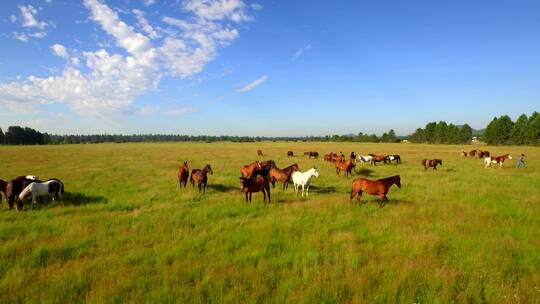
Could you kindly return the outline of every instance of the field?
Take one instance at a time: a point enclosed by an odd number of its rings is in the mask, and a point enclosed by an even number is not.
[[[0,147],[0,178],[6,179],[23,174],[34,174],[43,179],[56,177],[65,181],[66,195],[62,202],[47,201],[34,209],[28,203],[23,212],[8,210],[4,197],[0,210],[0,303],[137,302],[220,303],[225,302],[322,303],[450,303],[540,303],[540,147],[484,147],[494,154],[511,153],[514,157],[505,168],[484,169],[480,159],[461,159],[460,149],[470,150],[472,146],[336,143],[229,143],[119,144]],[[267,156],[258,159],[273,159],[282,168],[296,161],[303,171],[317,165],[321,177],[314,180],[309,199],[296,197],[292,188],[283,193],[279,185],[272,192],[272,204],[264,206],[261,193],[254,193],[252,205],[245,204],[243,195],[239,191],[239,167],[256,159],[256,149],[262,149]],[[333,164],[301,157],[302,151],[326,152],[400,154],[404,160],[402,165],[357,166],[355,174],[378,178],[401,174],[402,188],[391,187],[388,203],[383,209],[378,207],[377,198],[364,195],[362,204],[350,203],[348,198],[352,180],[336,176]],[[178,165],[188,159],[191,168],[200,168],[210,162],[215,173],[209,177],[209,187],[205,196],[190,187],[179,190],[176,175]],[[420,164],[421,158],[443,158],[443,165],[436,171],[424,171]],[[527,168],[515,169],[515,159],[520,152],[527,156]],[[287,160],[286,150],[293,150],[298,156]]]

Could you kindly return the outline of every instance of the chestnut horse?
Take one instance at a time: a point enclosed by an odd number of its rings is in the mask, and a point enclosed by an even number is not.
[[[429,159],[424,159],[422,160],[422,164],[424,167],[426,171],[429,167],[433,167],[433,170],[436,170],[437,165],[442,165],[442,160],[440,159],[435,159],[427,160]]]
[[[241,192],[245,192],[245,196],[246,204],[248,201],[248,193],[249,195],[249,202],[252,203],[252,193],[261,191],[263,194],[263,200],[266,204],[266,194],[268,194],[268,203],[270,203],[270,190],[269,185],[266,178],[262,176],[258,176],[257,178],[253,179],[242,177],[240,177],[241,187]]]
[[[475,150],[472,150],[469,152],[469,156],[473,157],[476,156],[476,155],[478,151],[479,150],[474,149]]]
[[[263,154],[262,150],[258,149],[260,150],[257,150],[257,155],[259,156],[263,156]]]
[[[209,163],[202,170],[200,169],[196,169],[192,170],[190,178],[192,185],[194,188],[196,182],[200,193],[201,189],[201,185],[203,185],[203,189],[204,189],[203,193],[205,193],[208,178],[207,177],[208,171],[210,174],[214,174]]]
[[[185,161],[182,166],[180,166],[179,170],[177,176],[178,174],[179,187],[181,188],[183,183],[183,185],[185,189],[188,180],[189,174],[189,167],[187,161]]]
[[[354,160],[349,160],[345,161],[337,161],[335,162],[336,174],[339,175],[340,171],[344,171],[347,179],[356,165],[356,164]]]
[[[254,162],[248,165],[241,167],[240,172],[242,177],[245,177],[250,178],[253,176],[253,172],[257,169],[260,169],[261,167],[259,160]]]
[[[506,154],[498,157],[488,157],[484,158],[485,169],[491,166],[491,164],[499,164],[501,168],[502,166],[503,168],[503,163],[504,163],[506,159],[512,159],[512,157],[510,154]]]
[[[293,151],[288,151],[287,153],[287,157],[293,157],[294,155]]]
[[[384,162],[382,163],[386,164],[388,159],[387,158],[385,155],[380,155],[368,154],[373,157],[371,161],[372,165],[376,165],[377,162]]]
[[[401,189],[400,176],[398,175],[390,177],[384,179],[370,180],[362,177],[358,177],[353,180],[352,184],[352,188],[350,196],[350,201],[357,195],[357,200],[360,201],[363,192],[372,195],[378,195],[380,198],[379,206],[383,207],[386,201],[388,200],[386,196],[390,187],[395,183]]]
[[[270,169],[269,174],[270,181],[272,184],[273,188],[275,188],[275,181],[279,181],[283,182],[283,190],[285,191],[288,187],[289,181],[290,183],[291,174],[295,171],[296,171],[300,170],[297,164],[296,163],[283,169],[280,169],[276,167],[275,166]]]
[[[332,161],[333,152],[332,154],[332,152],[324,155],[324,160],[327,161]]]

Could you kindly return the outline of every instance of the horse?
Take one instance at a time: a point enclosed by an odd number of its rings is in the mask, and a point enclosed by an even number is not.
[[[386,164],[388,159],[387,158],[385,155],[380,155],[368,154],[373,157],[371,161],[372,165],[376,165],[377,162],[384,162],[382,163]]]
[[[37,204],[38,197],[40,200],[42,196],[47,195],[52,196],[52,199],[61,198],[64,193],[64,186],[62,182],[58,179],[53,178],[43,182],[38,181],[34,181],[24,188],[16,199],[16,210],[22,210],[24,200],[28,195],[32,194],[32,201],[34,205]]]
[[[263,200],[266,204],[266,192],[268,195],[268,203],[270,203],[270,190],[269,185],[265,177],[259,176],[255,179],[240,177],[241,187],[241,191],[245,193],[245,199],[247,204],[248,200],[248,193],[249,195],[249,202],[252,203],[252,193],[262,191],[263,195]]]
[[[297,164],[296,163],[283,169],[280,169],[276,167],[272,167],[269,172],[269,177],[272,184],[273,188],[275,188],[275,182],[278,181],[282,181],[283,183],[283,190],[285,191],[288,187],[289,181],[290,183],[291,174],[295,171],[299,170],[299,168]]]
[[[357,156],[357,155],[354,151],[350,153],[350,159],[352,160],[356,160]]]
[[[370,163],[372,162],[372,158],[374,158],[370,155],[360,155],[356,157],[362,164],[366,163]]]
[[[294,157],[294,155],[293,151],[287,151],[287,157]]]
[[[488,151],[480,151],[479,149],[478,156],[479,158],[483,158],[490,157],[490,152]]]
[[[310,151],[309,154],[309,158],[314,158],[314,159],[319,157],[319,153],[315,151]]]
[[[332,153],[329,153],[324,155],[324,160],[327,161],[332,161]]]
[[[242,177],[245,177],[250,178],[253,176],[253,172],[257,169],[260,169],[261,167],[259,160],[254,162],[248,165],[241,167],[240,172]]]
[[[463,150],[462,149],[461,154],[462,158],[467,158],[467,152]]]
[[[189,174],[189,167],[187,161],[185,161],[182,166],[180,166],[179,170],[177,176],[178,174],[179,187],[181,188],[183,183],[183,185],[185,189],[188,180]]]
[[[201,185],[203,185],[203,193],[205,193],[208,178],[207,177],[208,172],[210,172],[210,174],[214,174],[209,163],[202,169],[196,169],[192,170],[190,178],[193,187],[194,187],[196,182],[199,190],[199,194],[201,191]]]
[[[257,155],[259,156],[263,156],[263,154],[262,150],[258,149],[257,151]]]
[[[503,168],[503,163],[504,163],[506,159],[512,159],[512,157],[510,154],[506,154],[498,157],[488,157],[484,158],[484,162],[485,168],[487,168],[491,166],[491,164],[499,164],[501,168],[502,166]]]
[[[318,177],[319,177],[319,173],[317,172],[316,168],[311,168],[313,169],[310,169],[305,172],[295,171],[297,172],[292,173],[292,179],[294,184],[296,196],[298,193],[299,187],[302,186],[302,198],[304,195],[304,190],[306,190],[306,197],[308,197],[309,193],[309,188],[311,180],[313,176]]]
[[[349,160],[345,161],[337,161],[335,162],[336,174],[339,175],[340,171],[344,171],[347,179],[356,165],[356,164],[354,160]]]
[[[272,160],[266,160],[268,161],[264,161],[260,162],[260,167],[255,169],[253,172],[253,175],[250,177],[253,179],[257,177],[258,176],[262,176],[266,178],[268,183],[269,181],[269,172],[271,169],[272,168],[276,167],[275,162]]]
[[[396,164],[401,163],[401,160],[400,155],[394,154],[396,155],[387,155],[386,158],[387,156],[387,160],[390,164],[393,161],[397,162],[396,163]]]
[[[469,152],[469,156],[473,157],[476,156],[476,155],[478,151],[479,150],[474,149],[475,150],[472,150]]]
[[[18,176],[11,180],[6,186],[6,198],[8,202],[9,208],[12,209],[15,203],[17,198],[22,191],[30,184],[36,181],[39,181],[38,177],[33,175],[28,175],[24,176]]]
[[[363,192],[372,195],[378,195],[380,198],[379,206],[383,207],[385,203],[388,199],[386,196],[390,187],[395,183],[401,189],[400,176],[398,175],[386,178],[374,180],[370,180],[362,177],[358,177],[353,180],[352,184],[352,188],[350,196],[351,201],[356,195],[359,202]]]
[[[424,167],[426,171],[429,167],[433,167],[433,170],[436,170],[437,165],[442,165],[442,160],[440,159],[435,159],[427,160],[429,159],[424,159],[422,160],[422,164]]]
[[[4,195],[6,199],[6,202],[8,199],[6,192],[8,183],[8,182],[5,181],[0,179],[0,193],[1,191]],[[1,196],[1,192],[0,194],[0,204],[2,199]]]

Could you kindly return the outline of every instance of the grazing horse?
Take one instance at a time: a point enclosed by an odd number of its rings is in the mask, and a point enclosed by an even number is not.
[[[476,155],[478,151],[479,150],[474,149],[475,150],[472,150],[469,152],[469,156],[473,157],[476,156]]]
[[[257,155],[259,156],[263,156],[263,154],[262,150],[258,149],[257,151]]]
[[[354,160],[349,160],[345,161],[337,161],[335,162],[336,174],[339,175],[340,171],[344,171],[347,179],[356,165],[356,164]]]
[[[319,175],[315,167],[304,172],[297,171],[292,174],[292,179],[294,184],[296,196],[298,193],[299,187],[302,186],[302,198],[304,195],[304,190],[306,190],[306,198],[309,194],[309,188],[311,180],[313,176],[318,177],[319,177]]]
[[[368,154],[373,157],[371,161],[372,165],[376,165],[377,162],[384,162],[382,163],[386,164],[388,159],[387,158],[385,155],[380,155]]]
[[[52,199],[55,200],[55,198],[61,198],[64,193],[64,186],[62,182],[58,179],[50,179],[43,182],[35,181],[26,186],[16,199],[16,210],[22,210],[24,200],[28,195],[32,194],[32,200],[33,204],[37,204],[37,200],[43,196],[48,195],[52,196]]]
[[[373,158],[371,155],[361,155],[356,158],[363,164],[366,163],[371,163]]]
[[[16,200],[19,195],[27,186],[35,181],[39,181],[38,177],[33,175],[27,175],[25,176],[18,176],[9,182],[6,186],[6,196],[8,203],[10,209],[12,209],[14,204],[15,204]]]
[[[387,156],[387,160],[390,164],[393,161],[397,162],[396,163],[396,164],[401,163],[401,159],[400,155],[394,154],[396,155],[387,155],[386,158]]]
[[[506,154],[498,157],[488,157],[484,158],[484,162],[485,168],[487,168],[491,166],[491,164],[499,164],[501,168],[502,166],[503,168],[503,163],[504,163],[506,159],[512,159],[512,157],[510,154]]]
[[[294,155],[293,151],[288,151],[287,153],[287,157],[293,157]]]
[[[202,170],[200,169],[196,169],[192,170],[190,178],[193,187],[194,187],[196,182],[199,190],[199,194],[201,191],[201,185],[203,185],[203,193],[205,193],[208,177],[207,178],[208,171],[210,174],[214,174],[209,163]]]
[[[261,165],[259,161],[256,161],[248,165],[241,167],[240,172],[242,177],[252,178],[250,177],[252,177],[255,170],[261,168]]]
[[[479,151],[478,153],[478,157],[481,158],[490,157],[490,152],[488,151]]]
[[[362,177],[358,177],[353,180],[351,193],[350,196],[351,201],[356,195],[359,202],[363,192],[372,195],[378,195],[380,198],[379,206],[383,207],[385,203],[388,199],[386,196],[390,187],[395,183],[401,189],[400,176],[398,175],[390,177],[384,179],[370,180]]]
[[[182,166],[180,166],[179,170],[177,176],[178,174],[179,187],[181,188],[183,183],[183,185],[185,189],[188,180],[189,174],[189,167],[187,161],[185,161]]]
[[[266,194],[268,194],[268,203],[270,203],[270,190],[269,185],[265,177],[261,176],[256,177],[258,178],[253,179],[242,177],[240,177],[241,187],[241,191],[245,193],[245,199],[247,204],[248,200],[248,193],[249,195],[249,202],[252,203],[252,193],[261,191],[263,194],[263,200],[266,204]]]
[[[296,163],[283,169],[280,169],[276,167],[272,167],[269,172],[269,177],[272,184],[273,188],[275,188],[275,182],[278,181],[282,181],[283,183],[283,190],[285,191],[288,187],[288,185],[290,181],[291,175],[294,171],[298,171],[299,169],[298,165]]]
[[[429,159],[424,159],[422,160],[422,164],[424,167],[426,171],[429,167],[432,167],[434,171],[435,170],[436,170],[437,165],[442,165],[442,160],[440,159],[435,159],[427,160]]]
[[[466,158],[467,156],[467,152],[463,150],[462,149],[461,154],[462,158]]]
[[[315,151],[310,151],[308,155],[309,155],[309,158],[314,158],[314,159],[319,157],[319,153]]]

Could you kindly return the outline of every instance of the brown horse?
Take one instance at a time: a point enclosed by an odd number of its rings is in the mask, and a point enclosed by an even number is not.
[[[484,160],[485,168],[490,167],[492,163],[493,164],[499,164],[501,168],[502,166],[503,168],[503,163],[504,163],[506,159],[512,159],[512,157],[510,154],[506,154],[498,157],[486,157]]]
[[[293,151],[288,151],[287,153],[287,157],[294,157],[294,155]]]
[[[208,171],[210,174],[214,174],[209,163],[202,170],[200,169],[196,169],[192,170],[190,178],[193,187],[194,187],[196,182],[199,189],[199,193],[201,190],[201,186],[202,184],[204,190],[203,193],[205,193],[208,178],[207,177]]]
[[[259,156],[263,156],[263,154],[262,150],[258,149],[260,150],[257,150],[257,155]]]
[[[252,179],[254,179],[258,176],[262,176],[266,178],[268,183],[269,181],[269,172],[272,168],[276,167],[275,162],[272,160],[266,160],[268,161],[264,161],[260,162],[260,166],[259,168],[255,168],[252,175],[251,176]]]
[[[273,188],[275,188],[275,181],[279,181],[283,182],[283,190],[285,191],[288,187],[288,183],[290,182],[291,174],[295,171],[300,170],[297,164],[296,163],[283,169],[280,169],[276,167],[272,167],[269,172],[269,177],[272,184]]]
[[[182,166],[180,166],[179,170],[177,176],[178,174],[179,187],[181,188],[183,183],[183,185],[185,189],[188,180],[189,174],[189,167],[187,161],[185,161]]]
[[[357,200],[360,201],[363,192],[372,195],[377,195],[380,197],[380,201],[379,206],[383,207],[386,201],[388,200],[386,196],[390,187],[395,183],[401,189],[400,176],[398,175],[387,178],[375,180],[370,180],[362,177],[358,177],[353,180],[351,193],[350,196],[350,201],[358,194]]]
[[[310,151],[308,155],[310,159],[311,158],[315,158],[314,159],[319,157],[319,153],[315,151]]]
[[[8,202],[9,208],[12,209],[14,205],[16,200],[21,192],[30,184],[35,181],[40,182],[36,176],[27,175],[29,176],[18,176],[9,182],[7,184],[5,189],[6,198]]]
[[[467,152],[463,150],[462,150],[461,154],[462,158],[466,158],[467,156]]]
[[[241,191],[245,193],[245,199],[247,204],[248,200],[248,193],[249,195],[249,202],[252,203],[252,193],[261,191],[263,194],[263,200],[266,204],[266,194],[268,194],[268,203],[270,203],[270,190],[268,182],[266,178],[262,176],[258,176],[258,177],[254,179],[242,177],[240,177],[241,187]]]
[[[478,153],[478,157],[481,158],[490,157],[490,152],[488,151],[483,151],[479,150]]]
[[[385,155],[380,155],[368,154],[373,157],[372,158],[371,163],[372,161],[372,165],[376,165],[377,162],[383,162],[385,164],[387,163],[388,159]]]
[[[422,164],[424,167],[426,171],[429,167],[432,167],[434,171],[435,170],[436,170],[437,165],[442,165],[442,160],[440,159],[435,159],[427,160],[429,159],[424,159],[422,160]]]
[[[473,157],[476,156],[476,155],[478,151],[479,150],[474,149],[475,150],[472,150],[469,152],[469,156]]]
[[[340,171],[344,171],[347,178],[348,178],[356,164],[354,160],[347,160],[345,161],[337,161],[335,162],[336,174],[339,175]]]
[[[245,177],[250,178],[253,176],[253,172],[257,169],[261,169],[261,165],[259,161],[256,161],[248,165],[241,167],[240,172],[242,177]]]

